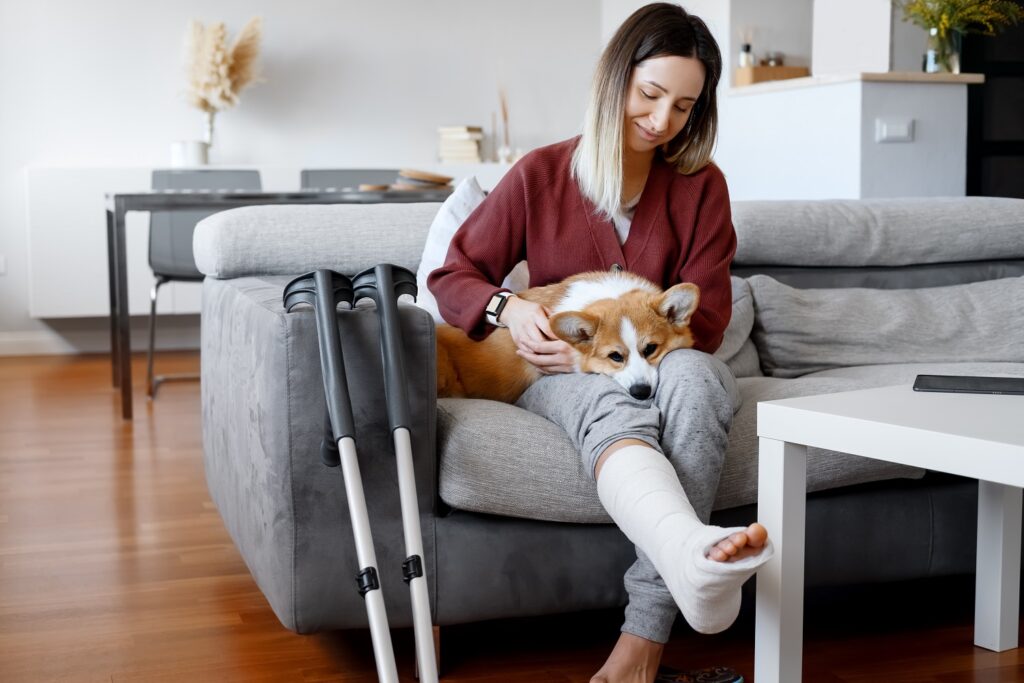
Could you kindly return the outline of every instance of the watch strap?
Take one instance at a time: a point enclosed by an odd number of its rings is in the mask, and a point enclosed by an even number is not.
[[[486,319],[489,324],[504,328],[506,326],[498,320],[507,302],[508,298],[512,296],[512,292],[503,291],[495,294],[490,300],[485,310]]]

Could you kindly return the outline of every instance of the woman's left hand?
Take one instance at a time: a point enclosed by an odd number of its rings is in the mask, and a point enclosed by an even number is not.
[[[539,328],[548,339],[544,341],[537,341],[527,338],[518,343],[517,354],[535,366],[543,374],[571,373],[576,371],[577,352],[569,344],[555,337],[546,319]],[[551,315],[545,308],[545,314]]]

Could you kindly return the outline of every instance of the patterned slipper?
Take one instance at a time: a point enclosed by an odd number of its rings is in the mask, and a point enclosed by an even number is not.
[[[744,683],[744,677],[729,667],[722,667],[718,666],[684,672],[663,666],[659,668],[655,683]]]

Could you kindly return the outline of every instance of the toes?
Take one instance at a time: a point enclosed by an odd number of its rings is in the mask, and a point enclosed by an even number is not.
[[[708,553],[708,557],[713,560],[721,562],[725,562],[729,559],[729,555],[722,550],[716,546],[711,549]]]
[[[757,523],[753,523],[741,532],[737,532],[720,541],[708,551],[707,555],[710,559],[721,562],[725,562],[752,554],[756,554],[757,550],[763,547],[767,541],[768,534],[764,526]]]
[[[745,533],[748,540],[749,545],[753,547],[762,547],[766,543],[768,536],[767,529],[762,525],[758,523],[752,523],[747,529]]]
[[[748,545],[749,541],[748,536],[746,532],[738,532],[731,535],[726,542],[730,542],[738,549],[742,548]]]
[[[731,538],[722,541],[718,543],[716,547],[724,552],[729,556],[735,555],[741,545],[734,544]]]

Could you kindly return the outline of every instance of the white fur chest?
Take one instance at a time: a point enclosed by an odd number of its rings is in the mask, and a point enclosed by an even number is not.
[[[579,280],[571,284],[553,312],[558,313],[566,311],[580,311],[597,301],[604,299],[613,299],[618,298],[630,291],[641,289],[656,294],[661,293],[658,288],[646,280],[625,272],[612,272],[590,279]]]

